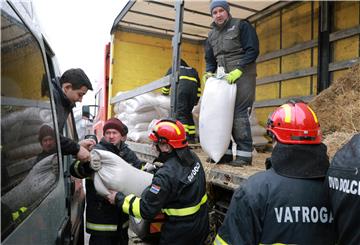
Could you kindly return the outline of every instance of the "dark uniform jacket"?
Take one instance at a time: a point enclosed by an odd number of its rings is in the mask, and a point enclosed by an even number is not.
[[[327,179],[326,183],[328,188],[329,188],[331,204],[338,236],[338,244],[355,245],[360,243],[360,219],[359,215],[360,209],[360,134],[357,134],[340,150],[336,153],[332,161],[327,175]]]
[[[277,144],[272,153],[271,163],[273,167],[268,170],[250,177],[244,185],[235,191],[223,224],[220,228],[214,244],[272,244],[276,243],[287,244],[335,244],[333,218],[330,210],[330,206],[324,184],[324,178],[328,165],[325,145],[289,145]]]
[[[212,23],[212,29],[209,33],[205,46],[206,72],[215,72],[218,66],[222,66],[225,68],[225,72],[228,73],[235,69],[239,69],[244,72],[246,66],[255,62],[259,52],[259,42],[255,30],[250,23],[244,20],[235,19],[230,16],[224,26],[219,27],[214,23]]]
[[[144,190],[141,198],[133,196],[132,194],[125,197],[122,193],[117,193],[115,202],[118,207],[127,210],[130,215],[147,220],[151,220],[161,211],[166,214],[167,218],[161,230],[160,244],[182,244],[203,244],[208,234],[208,213],[206,189],[205,174],[201,162],[195,154],[191,153],[194,160],[191,165],[183,165],[177,154],[173,152],[167,158],[163,166],[154,175],[151,186]]]
[[[95,172],[90,168],[89,163],[83,163],[75,162],[70,168],[71,174],[78,178],[86,178],[86,199],[87,203],[86,212],[86,231],[91,234],[110,236],[118,236],[123,234],[127,237],[127,224],[124,223],[128,220],[128,215],[124,213],[113,205],[108,202],[107,199],[97,194],[92,178],[88,178]],[[143,163],[138,159],[133,151],[131,151],[125,143],[121,144],[120,148],[102,139],[94,148],[97,149],[109,151],[119,156],[127,162],[140,169]]]
[[[192,99],[191,105],[196,105],[200,97],[201,93],[201,86],[200,79],[198,75],[198,72],[193,68],[188,66],[186,62],[183,60],[181,60],[180,70],[179,73],[179,77],[178,94],[181,93],[188,93],[187,97]],[[170,91],[170,85],[167,86],[162,88],[162,94],[167,95],[169,95]],[[169,68],[166,74],[166,75],[170,75],[172,71],[172,68]]]
[[[53,87],[53,91],[56,109],[58,122],[58,127],[60,135],[60,142],[62,153],[66,155],[71,155],[69,154],[75,155],[79,152],[80,148],[79,144],[73,140],[64,136],[63,135],[63,131],[67,120],[70,115],[72,119],[74,131],[75,134],[73,139],[77,140],[78,138],[76,129],[75,122],[72,110],[75,105],[71,103],[64,93],[59,85],[54,81],[52,83]]]

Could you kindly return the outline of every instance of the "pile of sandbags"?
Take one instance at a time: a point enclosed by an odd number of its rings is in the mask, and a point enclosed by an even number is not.
[[[140,95],[128,100],[119,102],[114,105],[115,116],[128,126],[129,131],[128,135],[128,139],[132,140],[132,141],[144,143],[145,142],[149,142],[148,135],[148,129],[149,125],[153,119],[158,119],[170,116],[169,115],[170,107],[170,99],[168,96],[158,95],[151,93]]]
[[[5,172],[5,176],[7,185],[11,186],[23,179],[27,173],[35,163],[36,156],[42,151],[41,146],[38,140],[40,127],[45,124],[52,125],[52,121],[51,110],[37,107],[30,107],[23,110],[19,110],[3,113],[1,122],[2,140],[2,168]]]

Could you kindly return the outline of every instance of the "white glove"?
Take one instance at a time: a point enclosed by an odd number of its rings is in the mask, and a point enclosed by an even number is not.
[[[100,170],[102,166],[101,165],[100,155],[94,152],[92,152],[91,155],[90,166],[94,171],[98,171]]]
[[[154,164],[147,162],[143,168],[144,171],[149,172],[150,172],[156,169],[156,166]]]

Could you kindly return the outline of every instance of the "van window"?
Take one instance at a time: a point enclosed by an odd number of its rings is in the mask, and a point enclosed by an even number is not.
[[[44,61],[39,43],[22,21],[10,7],[4,3],[1,8],[1,140],[1,240],[5,239],[41,202],[45,198],[55,185],[59,178],[59,164],[54,125],[54,120],[48,95],[48,81]]]

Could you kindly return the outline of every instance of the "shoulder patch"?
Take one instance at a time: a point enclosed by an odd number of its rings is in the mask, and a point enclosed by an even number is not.
[[[160,186],[153,184],[152,184],[150,189],[150,193],[151,192],[155,194],[158,194],[161,188]]]

